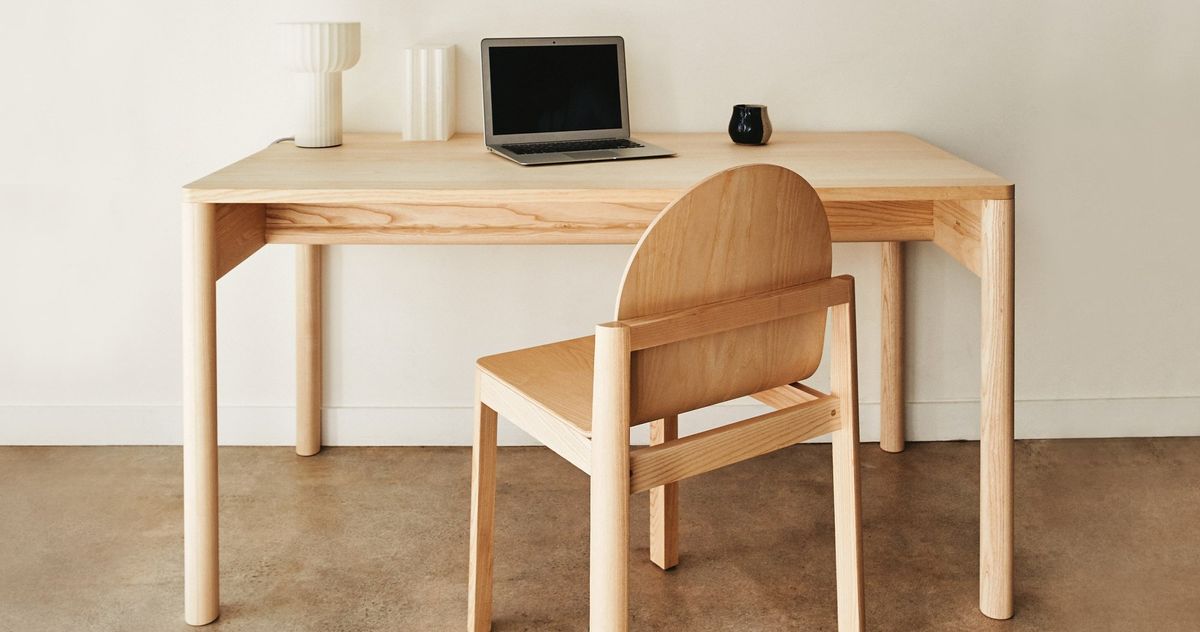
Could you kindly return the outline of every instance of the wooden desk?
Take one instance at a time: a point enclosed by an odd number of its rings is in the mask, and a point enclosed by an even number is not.
[[[682,191],[709,174],[736,164],[763,162],[787,166],[809,179],[824,200],[834,240],[883,242],[883,345],[882,448],[891,451],[903,450],[903,241],[932,241],[981,278],[982,320],[980,551],[980,611],[1002,620],[1012,615],[1013,511],[1012,507],[1014,208],[1012,183],[913,137],[898,133],[777,133],[767,147],[734,146],[723,134],[643,134],[647,141],[677,150],[678,158],[524,168],[486,153],[479,136],[463,135],[446,142],[402,143],[396,135],[347,135],[343,147],[315,150],[277,144],[184,187],[183,219],[185,619],[195,626],[213,621],[218,615],[217,418],[215,337],[217,280],[266,244],[299,244],[297,264],[297,453],[310,456],[321,449],[321,244],[572,244],[635,243],[653,217]]]

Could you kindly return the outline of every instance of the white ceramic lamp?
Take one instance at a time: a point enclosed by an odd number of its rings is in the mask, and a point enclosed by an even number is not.
[[[279,25],[281,50],[287,69],[300,74],[298,78],[297,115],[294,141],[297,146],[314,148],[338,146],[342,143],[342,91],[341,72],[354,66],[359,59],[361,46],[360,23],[286,23]]]

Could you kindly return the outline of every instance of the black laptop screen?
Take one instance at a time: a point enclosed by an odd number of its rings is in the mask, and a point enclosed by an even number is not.
[[[539,133],[622,128],[622,118],[617,48],[615,44],[601,45],[570,45],[491,47],[489,53],[492,122],[494,135]]]

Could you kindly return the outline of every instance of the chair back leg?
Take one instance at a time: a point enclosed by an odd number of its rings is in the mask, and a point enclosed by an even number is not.
[[[497,413],[480,401],[477,387],[475,410],[475,425],[472,458],[472,486],[471,499],[468,632],[488,632],[491,628],[493,565],[494,510],[496,486]]]
[[[663,570],[671,569],[678,564],[678,483],[670,483],[649,489],[650,528],[650,556],[653,563]],[[650,445],[658,445],[678,438],[678,417],[674,415],[650,423]]]
[[[853,292],[850,302],[831,308],[832,322],[831,359],[831,393],[839,398],[839,411],[842,427],[832,434],[838,628],[840,632],[860,631],[864,629],[864,607],[862,578],[861,507],[858,451],[859,447],[855,319]]]

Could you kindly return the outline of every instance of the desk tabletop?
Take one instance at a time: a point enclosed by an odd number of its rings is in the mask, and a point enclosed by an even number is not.
[[[461,202],[480,200],[588,199],[592,197],[632,202],[668,200],[710,174],[738,164],[771,163],[791,168],[809,180],[825,201],[956,200],[1012,199],[1014,186],[1009,181],[911,135],[895,132],[844,132],[822,133],[777,132],[766,147],[734,145],[724,133],[635,134],[637,138],[678,152],[671,158],[523,167],[486,151],[480,135],[460,134],[446,142],[403,142],[398,134],[346,134],[342,147],[304,150],[289,143],[278,143],[185,186],[184,199],[190,202],[258,203]]]

